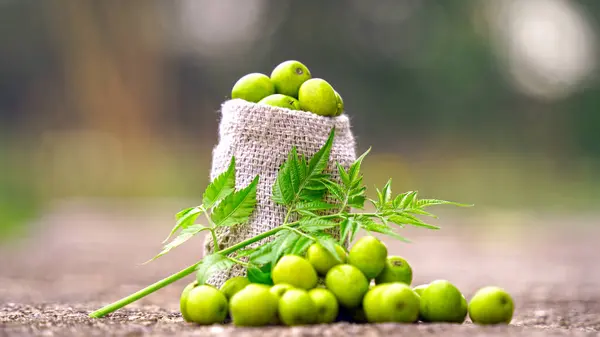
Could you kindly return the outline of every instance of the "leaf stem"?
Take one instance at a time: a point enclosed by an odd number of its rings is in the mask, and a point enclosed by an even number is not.
[[[139,291],[101,308],[89,314],[90,317],[95,318],[100,318],[144,297],[156,291],[193,273],[202,260],[176,273],[144,288]],[[236,244],[221,251],[221,254],[228,255],[238,250],[275,234],[282,230],[298,225],[298,223],[279,226],[256,236]]]
[[[297,229],[289,226],[290,225],[284,225],[280,227],[284,227],[284,228],[292,231],[295,232],[301,236],[303,236],[311,240],[312,241],[316,241],[316,239]]]

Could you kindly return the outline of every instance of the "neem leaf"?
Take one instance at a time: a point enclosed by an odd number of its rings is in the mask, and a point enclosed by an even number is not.
[[[197,234],[203,231],[208,229],[208,228],[199,224],[195,224],[186,227],[181,231],[179,235],[175,237],[172,241],[165,245],[159,254],[158,254],[150,260],[144,263],[147,263],[160,257],[164,255],[173,249],[182,244]]]
[[[323,230],[333,228],[338,226],[338,223],[330,220],[318,218],[305,217],[300,220],[298,228],[306,232],[310,232],[323,231]]]
[[[198,265],[196,277],[197,281],[201,284],[205,284],[209,277],[215,272],[229,269],[236,263],[219,253],[214,254],[208,255],[203,258],[201,263]]]
[[[367,155],[368,155],[371,150],[371,148],[370,148],[361,155],[355,161],[350,167],[348,171],[351,183],[356,181],[356,180],[360,178],[360,173],[362,162]]]
[[[272,200],[277,203],[284,205],[290,205],[295,198],[297,193],[300,189],[301,180],[300,178],[305,175],[304,167],[299,168],[300,165],[295,145],[290,152],[286,161],[281,166],[279,170],[278,175],[273,185],[272,192]],[[300,169],[303,173],[299,173]]]
[[[292,248],[289,250],[289,254],[299,255],[303,255],[313,242],[310,238],[304,236],[300,236],[296,241]]]
[[[440,227],[428,224],[419,219],[412,215],[405,213],[401,212],[387,216],[387,220],[393,223],[400,225],[404,225],[406,224],[418,227],[422,227],[430,229],[440,229]]]
[[[251,283],[257,283],[269,285],[274,285],[271,276],[271,271],[272,267],[270,262],[266,264],[259,267],[255,266],[250,266],[247,271],[247,277]]]
[[[288,253],[292,249],[296,242],[301,236],[297,233],[293,231],[285,231],[279,238],[278,236],[278,241],[274,247],[276,253],[272,255],[271,265],[275,265],[279,259],[279,258]]]
[[[440,205],[452,205],[462,207],[471,207],[474,205],[470,204],[466,204],[448,201],[436,199],[419,199],[415,204],[416,207],[423,208],[431,206]]]
[[[232,156],[227,170],[215,178],[207,187],[203,195],[203,205],[207,210],[214,205],[222,200],[230,194],[235,191],[236,175],[235,162],[235,158],[236,157]]]
[[[308,166],[307,176],[310,176],[322,173],[324,171],[328,164],[330,156],[330,152],[333,144],[335,133],[335,127],[331,130],[326,142],[312,157],[309,161]]]
[[[255,208],[256,202],[256,192],[259,176],[256,176],[252,182],[246,187],[240,190],[230,194],[226,197],[216,206],[211,214],[211,219],[216,227],[225,226],[230,226],[243,223],[247,221]]]
[[[182,228],[185,228],[194,224],[199,215],[201,215],[204,211],[204,209],[199,207],[191,207],[181,211],[176,214],[176,223],[168,236],[163,242],[164,243],[168,241],[173,235],[176,231]]]
[[[409,240],[401,236],[395,232],[393,230],[389,225],[384,224],[375,222],[373,219],[366,217],[360,217],[356,220],[359,222],[361,228],[367,231],[375,232],[387,235],[398,240],[406,242],[410,242]]]

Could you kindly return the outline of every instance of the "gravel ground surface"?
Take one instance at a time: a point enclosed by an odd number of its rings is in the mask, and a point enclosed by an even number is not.
[[[147,265],[140,265],[155,253],[173,223],[172,216],[182,203],[146,204],[147,208],[125,204],[118,205],[79,201],[60,204],[36,223],[30,236],[24,240],[0,247],[0,336],[160,336],[164,335],[203,336],[339,336],[600,336],[600,249],[597,242],[600,232],[600,215],[582,216],[550,215],[462,210],[456,214],[443,214],[437,224],[444,226],[440,232],[409,228],[405,233],[415,243],[407,244],[386,240],[390,253],[404,256],[412,264],[415,275],[414,285],[437,279],[448,279],[457,285],[468,298],[480,287],[487,285],[500,285],[512,294],[516,303],[515,317],[511,326],[481,327],[468,322],[462,325],[434,324],[397,325],[393,324],[367,325],[340,323],[324,326],[285,328],[240,329],[229,326],[198,327],[183,322],[178,312],[178,297],[183,287],[192,278],[186,278],[102,319],[89,319],[88,313],[192,264],[201,254],[202,240],[197,238],[162,258]]]

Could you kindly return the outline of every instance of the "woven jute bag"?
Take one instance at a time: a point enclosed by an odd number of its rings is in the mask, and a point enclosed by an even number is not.
[[[346,113],[336,117],[324,117],[309,112],[292,110],[250,103],[240,99],[233,99],[222,103],[218,142],[213,151],[212,156],[211,181],[227,169],[232,156],[236,158],[236,189],[248,186],[255,177],[259,176],[256,208],[247,223],[230,227],[220,228],[216,231],[221,250],[281,225],[284,220],[286,209],[272,201],[272,187],[275,181],[280,167],[287,157],[292,147],[296,146],[298,153],[311,157],[324,145],[333,127],[335,127],[335,135],[331,150],[328,170],[334,179],[340,179],[334,162],[339,163],[346,168],[356,160],[355,140],[352,133],[349,119]],[[228,279],[235,276],[243,276],[247,272],[239,265],[235,265],[231,270],[213,273],[206,283],[219,287]],[[210,236],[206,236],[204,246],[205,256],[213,252],[213,244]],[[266,239],[249,247],[264,243]]]

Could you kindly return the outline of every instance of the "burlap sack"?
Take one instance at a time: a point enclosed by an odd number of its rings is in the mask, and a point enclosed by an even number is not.
[[[351,129],[349,119],[345,114],[337,117],[323,117],[310,113],[254,104],[238,99],[227,101],[222,105],[218,145],[213,149],[212,166],[210,177],[211,181],[226,170],[232,156],[236,156],[236,188],[242,188],[248,185],[256,175],[260,176],[257,192],[257,206],[249,221],[245,224],[232,227],[220,228],[218,232],[218,239],[222,249],[281,225],[285,215],[285,208],[276,204],[271,200],[272,188],[280,167],[295,144],[299,153],[310,157],[320,149],[326,141],[333,126],[336,127],[334,142],[331,151],[329,167],[334,178],[339,179],[334,164],[337,161],[346,168],[356,159],[355,142]],[[245,270],[237,264],[232,270],[213,274],[207,282],[218,287],[229,278],[245,274]],[[205,240],[204,255],[210,254],[213,250],[211,238],[207,236]]]

